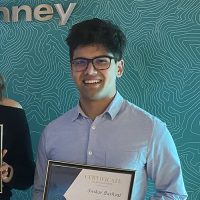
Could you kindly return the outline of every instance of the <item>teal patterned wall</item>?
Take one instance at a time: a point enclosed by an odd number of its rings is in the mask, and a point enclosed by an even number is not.
[[[125,62],[125,73],[118,83],[118,88],[121,94],[130,101],[152,113],[167,123],[169,129],[175,141],[181,161],[186,188],[189,195],[189,200],[200,200],[200,194],[200,0],[194,0],[80,0],[74,0],[77,4],[65,26],[58,26],[59,16],[54,8],[54,17],[45,23],[34,20],[26,23],[22,15],[18,23],[4,23],[0,14],[0,72],[5,75],[7,82],[7,96],[17,100],[24,106],[30,127],[34,153],[36,153],[38,141],[42,130],[50,121],[59,116],[78,102],[78,93],[70,77],[68,49],[65,43],[65,39],[70,27],[75,23],[88,18],[97,17],[112,20],[122,27],[128,39],[128,45],[124,56]],[[60,2],[66,9],[71,1],[63,0],[0,0],[0,6],[10,7],[18,5],[28,5],[34,8],[38,5],[43,3],[53,5]],[[12,200],[30,200],[31,190],[23,191],[15,190]],[[153,191],[153,185],[151,182],[147,195],[147,200]]]

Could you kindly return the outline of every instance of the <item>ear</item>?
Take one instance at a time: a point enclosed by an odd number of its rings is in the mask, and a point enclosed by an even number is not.
[[[117,62],[117,68],[118,66],[117,75],[118,78],[122,76],[124,69],[124,60],[121,60]]]
[[[74,79],[74,74],[71,68],[70,66],[70,68],[71,78]]]

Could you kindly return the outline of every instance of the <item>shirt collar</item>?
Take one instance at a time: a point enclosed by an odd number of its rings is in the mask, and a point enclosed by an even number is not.
[[[79,104],[79,103],[74,107],[73,111],[74,110],[72,117],[72,121],[74,121],[82,116],[87,117],[82,110]]]
[[[114,119],[120,110],[121,106],[123,102],[123,97],[117,92],[113,100],[108,107],[105,112],[106,114],[107,112],[110,116],[112,120]]]
[[[108,114],[111,118],[113,120],[115,118],[119,111],[123,102],[123,97],[117,92],[114,98],[103,114],[101,114],[102,116],[106,114]],[[84,117],[88,118],[82,110],[79,104],[79,102],[75,108],[74,106],[74,112],[72,117],[72,121],[74,121],[80,117]]]

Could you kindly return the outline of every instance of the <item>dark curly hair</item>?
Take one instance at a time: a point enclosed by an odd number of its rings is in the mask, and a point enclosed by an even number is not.
[[[98,18],[94,18],[92,19],[83,21],[72,26],[72,27],[69,32],[69,34],[66,40],[68,47],[69,45],[70,60],[72,60],[74,50],[79,46],[83,46],[93,44],[98,44],[103,45],[106,49],[112,53],[113,53],[114,57],[118,60],[122,59],[122,57],[126,44],[126,38],[124,34],[119,27],[111,22],[111,21],[99,19]]]
[[[3,95],[3,91],[5,87],[5,82],[4,78],[0,73],[0,100],[2,100]]]

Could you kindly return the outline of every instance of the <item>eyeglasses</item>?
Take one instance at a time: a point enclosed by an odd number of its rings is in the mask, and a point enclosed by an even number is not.
[[[115,58],[114,57],[108,56],[99,56],[92,59],[84,58],[76,58],[71,61],[71,67],[72,71],[78,72],[85,71],[87,68],[90,62],[92,63],[94,68],[98,70],[105,70],[109,68],[111,63],[111,60]]]

